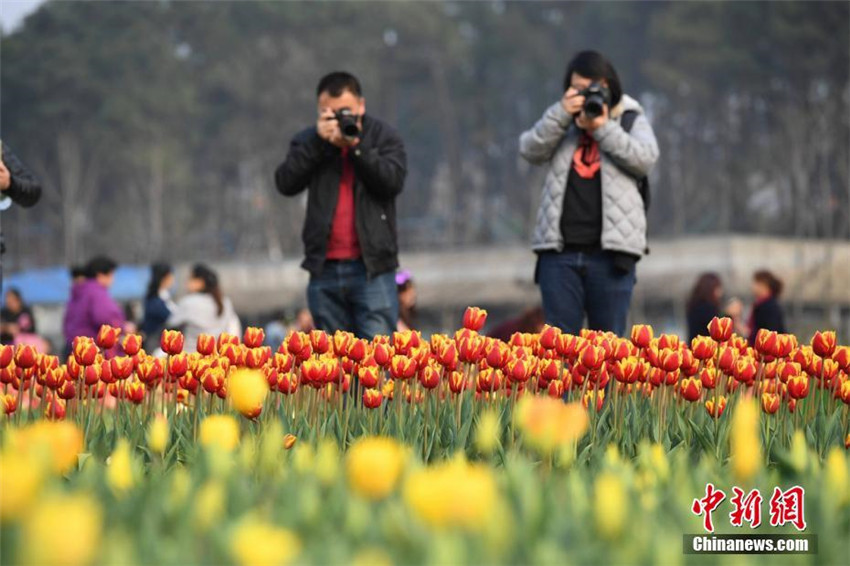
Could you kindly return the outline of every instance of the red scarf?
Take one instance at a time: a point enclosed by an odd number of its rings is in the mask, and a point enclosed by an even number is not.
[[[598,173],[601,164],[599,150],[597,141],[589,134],[582,130],[576,150],[573,156],[573,167],[578,175],[585,179],[591,179]]]

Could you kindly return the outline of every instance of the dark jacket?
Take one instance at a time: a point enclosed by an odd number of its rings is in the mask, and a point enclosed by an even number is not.
[[[364,264],[370,277],[398,268],[395,197],[402,192],[406,171],[406,156],[402,140],[392,128],[367,114],[363,119],[363,129],[360,143],[348,152],[355,171],[354,197],[355,201],[355,226]],[[302,236],[306,256],[302,266],[313,275],[320,274],[324,265],[328,240],[338,197],[342,167],[341,150],[320,138],[314,126],[297,134],[293,139],[286,159],[277,169],[275,175],[276,186],[283,195],[293,196],[308,188],[308,204]]]
[[[41,193],[41,186],[35,177],[23,164],[4,142],[2,149],[2,161],[10,173],[11,181],[10,187],[1,194],[7,196],[15,203],[23,207],[31,207],[40,199]]]
[[[781,333],[786,333],[786,329],[783,310],[776,297],[772,296],[764,300],[755,303],[752,310],[750,322],[751,329],[750,334],[749,341],[751,345],[755,344],[757,334],[760,329],[765,329]]]
[[[700,335],[704,336],[708,335],[708,326],[713,318],[721,316],[717,305],[707,301],[696,301],[688,307],[687,315],[688,329],[688,338],[691,342],[695,337]]]

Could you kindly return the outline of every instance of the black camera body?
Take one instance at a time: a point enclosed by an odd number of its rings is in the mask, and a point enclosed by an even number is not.
[[[611,93],[609,88],[595,81],[577,94],[584,96],[585,100],[583,106],[583,111],[588,118],[593,119],[603,114],[605,104],[610,106],[611,100]]]
[[[338,122],[340,130],[344,137],[351,139],[358,138],[361,136],[361,131],[358,122],[359,116],[353,113],[350,109],[345,108],[335,112],[335,117]]]

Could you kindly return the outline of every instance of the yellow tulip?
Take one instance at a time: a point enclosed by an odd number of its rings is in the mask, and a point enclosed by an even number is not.
[[[617,540],[623,532],[628,517],[629,503],[626,488],[620,476],[612,472],[603,472],[597,477],[594,487],[594,517],[596,528],[602,538],[609,540]]]
[[[356,442],[349,451],[346,463],[346,468],[349,484],[354,492],[366,498],[375,500],[384,498],[393,492],[403,469],[405,461],[405,455],[403,447],[396,440],[380,437],[367,437]]]
[[[127,440],[122,438],[119,441],[115,449],[109,459],[106,475],[107,484],[116,496],[120,496],[124,494],[132,488],[134,484],[134,468],[132,455],[130,446]]]
[[[226,494],[222,482],[212,480],[206,482],[197,492],[194,503],[194,524],[201,532],[205,532],[218,523],[224,513],[226,505]]]
[[[260,415],[269,389],[268,383],[265,377],[261,372],[256,370],[243,369],[235,372],[231,375],[227,388],[228,396],[234,409],[247,418],[254,419]]]
[[[481,453],[489,455],[493,453],[498,448],[502,431],[499,416],[495,411],[489,410],[481,415],[476,428],[475,439],[475,445]]]
[[[34,500],[38,496],[43,480],[43,472],[30,455],[17,453],[5,453],[0,456],[0,522],[13,521],[18,519],[27,511]]]
[[[168,443],[170,434],[168,421],[163,415],[157,415],[151,423],[150,423],[147,436],[148,446],[152,452],[161,455],[165,453]]]
[[[753,478],[761,469],[762,461],[762,449],[759,431],[759,410],[755,402],[748,400],[742,400],[736,408],[731,422],[730,443],[730,462],[733,474],[738,481],[746,482]]]
[[[289,530],[252,518],[248,518],[240,522],[234,530],[230,543],[231,553],[236,563],[245,566],[284,566],[293,562],[300,552],[301,544],[297,536]]]
[[[479,532],[490,526],[488,521],[497,516],[496,512],[499,507],[499,494],[492,468],[479,464],[470,464],[463,460],[459,459],[416,471],[407,478],[403,491],[404,501],[421,520],[435,528],[461,528]]]
[[[830,451],[826,459],[824,466],[824,491],[829,499],[839,506],[850,501],[850,476],[845,455],[838,447],[833,447]]]
[[[233,417],[226,415],[213,415],[205,418],[201,423],[200,428],[199,440],[201,445],[207,448],[215,446],[222,449],[227,452],[232,452],[239,443],[239,426],[237,422]]]
[[[21,543],[21,561],[25,564],[39,565],[80,566],[93,562],[99,549],[102,531],[102,512],[95,499],[85,494],[53,495],[40,500],[34,507],[23,523]]]
[[[82,431],[72,423],[65,421],[56,421],[40,420],[22,429],[15,434],[11,435],[9,445],[12,450],[20,452],[27,452],[37,456],[55,473],[62,474],[69,472],[78,462],[78,454],[83,451],[84,441]]]

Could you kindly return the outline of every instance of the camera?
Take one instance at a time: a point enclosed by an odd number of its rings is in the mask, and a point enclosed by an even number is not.
[[[338,122],[340,130],[345,138],[359,138],[361,134],[359,126],[357,122],[359,117],[350,110],[345,108],[335,112],[335,117]]]
[[[604,105],[610,105],[611,99],[611,94],[609,89],[600,83],[594,82],[577,94],[585,97],[583,108],[584,113],[588,118],[592,119],[602,115],[604,109]]]

